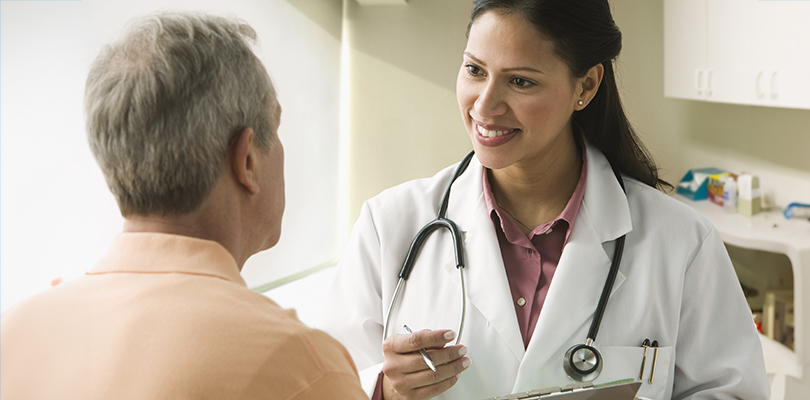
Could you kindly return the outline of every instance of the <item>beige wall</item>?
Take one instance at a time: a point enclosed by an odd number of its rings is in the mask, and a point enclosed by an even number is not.
[[[415,178],[429,176],[445,166],[457,161],[471,148],[459,116],[454,93],[455,80],[464,46],[471,0],[410,0],[406,6],[360,6],[353,0],[348,0],[344,18],[349,36],[346,40],[351,48],[349,128],[349,224],[356,219],[362,202],[387,187]],[[763,176],[763,189],[777,192],[776,201],[782,204],[810,194],[810,158],[807,153],[810,148],[810,111],[721,104],[663,98],[663,0],[612,0],[614,18],[623,32],[624,48],[618,60],[619,84],[628,116],[660,165],[664,178],[675,184],[688,168],[715,166],[737,171],[743,169]]]
[[[627,115],[639,135],[652,154],[661,169],[662,177],[673,184],[678,181],[686,168],[681,162],[679,151],[684,129],[684,115],[688,113],[687,102],[663,97],[663,0],[613,0],[611,2],[615,20],[623,35],[623,47],[617,62],[617,80]]]
[[[300,12],[305,15],[323,29],[336,39],[341,40],[343,5],[344,0],[285,0]]]
[[[461,57],[466,41],[465,33],[471,2],[461,1],[411,0],[404,6],[361,6],[353,0],[348,0],[344,22],[350,51],[348,182],[348,222],[352,225],[358,215],[363,201],[389,187],[415,178],[431,176],[440,169],[461,159],[471,148],[455,101],[455,78],[461,64]]]

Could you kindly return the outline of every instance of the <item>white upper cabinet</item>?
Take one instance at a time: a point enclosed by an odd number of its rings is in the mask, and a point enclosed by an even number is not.
[[[754,1],[751,22],[753,37],[752,42],[757,49],[757,57],[752,60],[750,75],[754,79],[755,104],[783,107],[804,108],[810,109],[810,74],[807,69],[810,62],[810,2],[794,1]]]
[[[706,99],[711,101],[737,103],[750,94],[743,82],[749,74],[747,70],[750,64],[752,53],[751,41],[749,37],[750,27],[747,23],[749,7],[752,0],[706,0],[707,20],[707,59],[708,79],[710,91]]]
[[[758,0],[664,0],[665,24],[665,96],[719,102],[810,109],[810,74],[806,71],[810,62],[810,1]]]
[[[665,96],[692,99],[700,99],[706,97],[706,61],[707,45],[706,41],[707,25],[706,0],[665,0],[664,5],[665,19],[664,23],[665,59]]]

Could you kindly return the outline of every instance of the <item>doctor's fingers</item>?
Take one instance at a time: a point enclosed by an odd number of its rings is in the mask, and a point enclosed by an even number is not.
[[[414,388],[405,389],[401,392],[397,391],[393,389],[397,399],[410,400],[420,400],[431,399],[443,393],[456,384],[459,379],[457,375],[442,381],[431,385]],[[396,397],[388,393],[384,394],[384,398],[387,400]]]
[[[442,348],[449,342],[454,339],[456,334],[451,330],[423,330],[407,334],[401,334],[393,335],[386,339],[383,343],[382,349],[384,353],[388,352],[399,353],[408,353],[427,348]]]
[[[454,361],[466,355],[468,351],[467,347],[463,345],[452,345],[454,346],[449,346],[439,349],[431,349],[427,350],[428,355],[435,366],[446,364]]]
[[[434,397],[442,393],[454,385],[457,381],[460,374],[470,366],[470,358],[462,357],[452,362],[438,366],[436,372],[426,368],[416,372],[408,373],[404,373],[400,370],[389,370],[386,364],[383,365],[383,369],[384,375],[393,389],[399,394],[401,398],[412,399],[426,399]]]
[[[455,345],[451,346],[448,346],[444,348],[427,350],[427,353],[434,366],[438,366],[450,363],[466,355],[468,351],[466,346],[460,345]],[[418,357],[416,364],[413,368],[413,372],[424,369],[426,367],[426,363],[417,352],[415,353]]]
[[[387,368],[393,371],[404,374],[425,370],[429,368],[426,361],[422,357],[419,352],[403,353],[388,353],[384,355],[384,370]],[[427,350],[428,357],[436,367],[452,362],[467,354],[467,348],[461,344],[440,349],[435,349]]]
[[[386,359],[383,364],[382,368],[384,375],[388,377],[392,382],[397,382],[396,389],[407,388],[412,388],[425,386],[440,382],[459,374],[468,368],[471,363],[470,359],[466,357],[461,357],[453,361],[436,366],[436,372],[430,370],[418,354],[413,355],[401,355],[393,359]]]

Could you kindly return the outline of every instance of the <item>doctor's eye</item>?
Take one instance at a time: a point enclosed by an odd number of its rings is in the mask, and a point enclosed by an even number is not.
[[[528,88],[533,86],[537,84],[536,83],[527,79],[520,77],[513,77],[511,81],[512,84],[519,88]]]
[[[475,65],[471,64],[465,64],[464,67],[466,70],[468,75],[473,76],[478,76],[483,74],[483,73],[479,67]]]

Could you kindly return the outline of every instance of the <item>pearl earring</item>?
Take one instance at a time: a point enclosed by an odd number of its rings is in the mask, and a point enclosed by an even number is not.
[[[580,100],[576,103],[581,106],[585,104],[586,103],[582,100]]]

